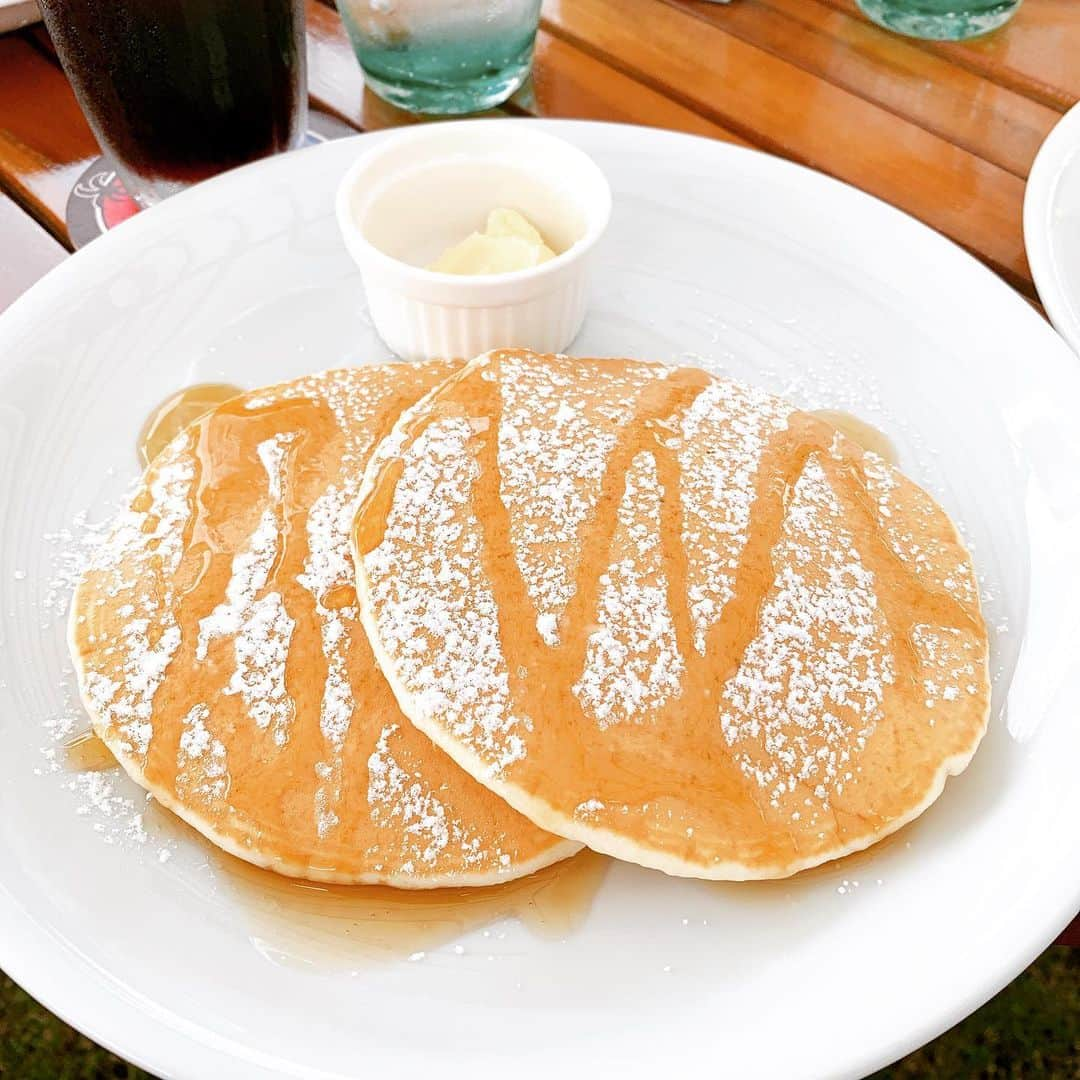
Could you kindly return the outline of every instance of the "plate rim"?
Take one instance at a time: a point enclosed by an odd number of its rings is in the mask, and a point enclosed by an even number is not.
[[[347,1074],[310,1069],[298,1072],[286,1061],[261,1054],[257,1049],[199,1028],[203,1038],[182,1029],[190,1024],[169,1011],[172,1024],[151,1001],[139,1010],[137,1026],[119,993],[88,1008],[75,990],[65,985],[61,968],[75,960],[92,972],[97,970],[67,943],[52,936],[10,895],[0,874],[0,923],[13,932],[0,937],[0,965],[20,986],[58,1016],[109,1050],[162,1077],[186,1075],[188,1068],[228,1064],[234,1076],[296,1076],[336,1078]],[[969,274],[980,277],[982,289],[997,290],[1002,304],[1010,306],[1027,334],[1044,336],[1043,351],[1065,345],[1023,297],[969,252],[902,210],[827,174],[767,153],[697,135],[633,125],[580,120],[500,119],[460,121],[464,123],[514,123],[536,125],[560,131],[617,130],[623,137],[708,145],[721,170],[725,159],[756,162],[752,168],[770,171],[781,178],[797,175],[799,184],[843,190],[843,197],[877,205],[872,210],[897,227],[919,232],[921,241],[951,259],[963,259]],[[130,220],[75,253],[43,277],[0,316],[0,368],[5,368],[3,340],[66,289],[97,263],[117,267],[114,255],[136,250],[140,235],[183,209],[266,170],[293,169],[296,155],[341,155],[343,143],[361,151],[392,135],[392,130],[364,133],[249,164],[203,183]],[[1070,875],[1063,872],[1059,918],[1012,936],[1012,948],[999,950],[949,1012],[942,1011],[904,1029],[890,1041],[837,1065],[837,1075],[861,1075],[890,1063],[947,1030],[1003,988],[1053,941],[1080,908],[1080,866]],[[42,963],[42,936],[53,940],[54,950]],[[180,1073],[174,1053],[183,1050]],[[55,980],[50,987],[44,971],[51,972]],[[97,1014],[93,1020],[83,1019],[91,1010]]]
[[[1080,356],[1080,316],[1072,310],[1056,268],[1051,238],[1052,224],[1050,217],[1054,209],[1056,192],[1064,167],[1071,156],[1080,152],[1080,102],[1063,114],[1040,145],[1031,167],[1025,189],[1022,212],[1023,234],[1030,268],[1037,293],[1053,326],[1076,353]]]

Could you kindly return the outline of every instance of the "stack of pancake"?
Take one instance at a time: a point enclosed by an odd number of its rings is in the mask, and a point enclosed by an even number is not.
[[[970,560],[949,518],[922,489],[825,422],[766,393],[699,370],[626,360],[587,360],[504,349],[462,364],[379,365],[336,370],[244,394],[216,407],[178,434],[152,462],[76,591],[71,647],[94,728],[137,782],[221,847],[260,866],[308,879],[415,887],[488,884],[519,877],[587,847],[672,874],[727,880],[784,876],[870,845],[921,813],[971,758],[988,722],[987,637]]]

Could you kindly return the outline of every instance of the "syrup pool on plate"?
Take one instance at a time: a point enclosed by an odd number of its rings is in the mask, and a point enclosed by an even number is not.
[[[92,730],[86,730],[63,743],[65,762],[70,770],[78,772],[97,772],[106,770],[118,765],[117,760],[108,747]]]
[[[831,424],[847,437],[865,450],[876,454],[890,464],[897,464],[897,451],[891,440],[874,426],[848,412],[836,410],[820,409],[812,413]]]
[[[560,940],[577,930],[586,918],[611,860],[585,849],[573,857],[522,878],[492,886],[410,890],[377,885],[336,885],[286,878],[222,854],[214,858],[225,888],[241,901],[248,917],[252,944],[275,963],[306,968],[347,969],[379,961],[418,960],[426,953],[508,918],[516,918],[537,937]],[[454,951],[463,954],[466,947],[458,944]]]
[[[404,959],[448,943],[468,933],[513,916],[539,937],[558,938],[573,932],[585,918],[606,871],[608,859],[587,851],[524,878],[492,886],[406,891],[385,886],[329,885],[284,877],[212,849],[205,839],[162,807],[151,804],[154,830],[181,836],[212,851],[213,864],[227,892],[239,898],[249,919],[251,940],[260,951],[276,961],[307,967],[347,967],[374,960]],[[146,466],[179,431],[219,404],[243,392],[231,383],[196,384],[171,394],[149,414],[136,441],[139,461]],[[66,765],[74,772],[104,771],[118,764],[107,745],[89,729],[64,743]]]
[[[171,394],[152,410],[143,424],[136,441],[136,448],[140,464],[145,467],[180,431],[216,406],[243,392],[241,388],[228,383],[203,383],[190,386]]]
[[[545,939],[562,939],[577,930],[586,918],[611,860],[588,850],[522,878],[491,886],[409,890],[377,885],[335,885],[286,877],[244,862],[212,847],[202,836],[156,802],[147,809],[147,829],[161,838],[201,845],[207,852],[223,894],[239,899],[252,945],[277,964],[320,969],[349,969],[376,961],[418,959],[420,955],[508,918],[517,918],[532,934]],[[64,743],[66,765],[73,772],[103,771],[118,764],[108,747],[90,730]]]

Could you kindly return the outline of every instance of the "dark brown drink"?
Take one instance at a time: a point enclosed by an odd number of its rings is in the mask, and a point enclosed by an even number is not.
[[[40,0],[45,21],[81,105],[101,146],[115,159],[123,177],[146,201],[153,201],[182,186],[246,162],[299,145],[306,121],[304,7],[299,0]]]

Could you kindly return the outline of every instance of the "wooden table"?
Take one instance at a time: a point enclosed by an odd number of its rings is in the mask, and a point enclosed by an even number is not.
[[[985,39],[959,44],[919,43],[884,32],[861,18],[853,0],[738,0],[723,6],[692,0],[545,0],[533,79],[502,111],[509,114],[602,119],[675,129],[760,148],[839,177],[898,206],[950,237],[990,266],[1037,307],[1020,226],[1024,186],[1035,152],[1062,113],[1080,98],[1080,5],[1070,0],[1026,0],[1011,25]],[[72,184],[99,152],[41,26],[0,38],[0,310],[72,248],[63,218]],[[308,45],[311,104],[362,131],[415,121],[368,92],[335,9],[308,0]],[[1080,946],[1080,917],[1059,940]]]

